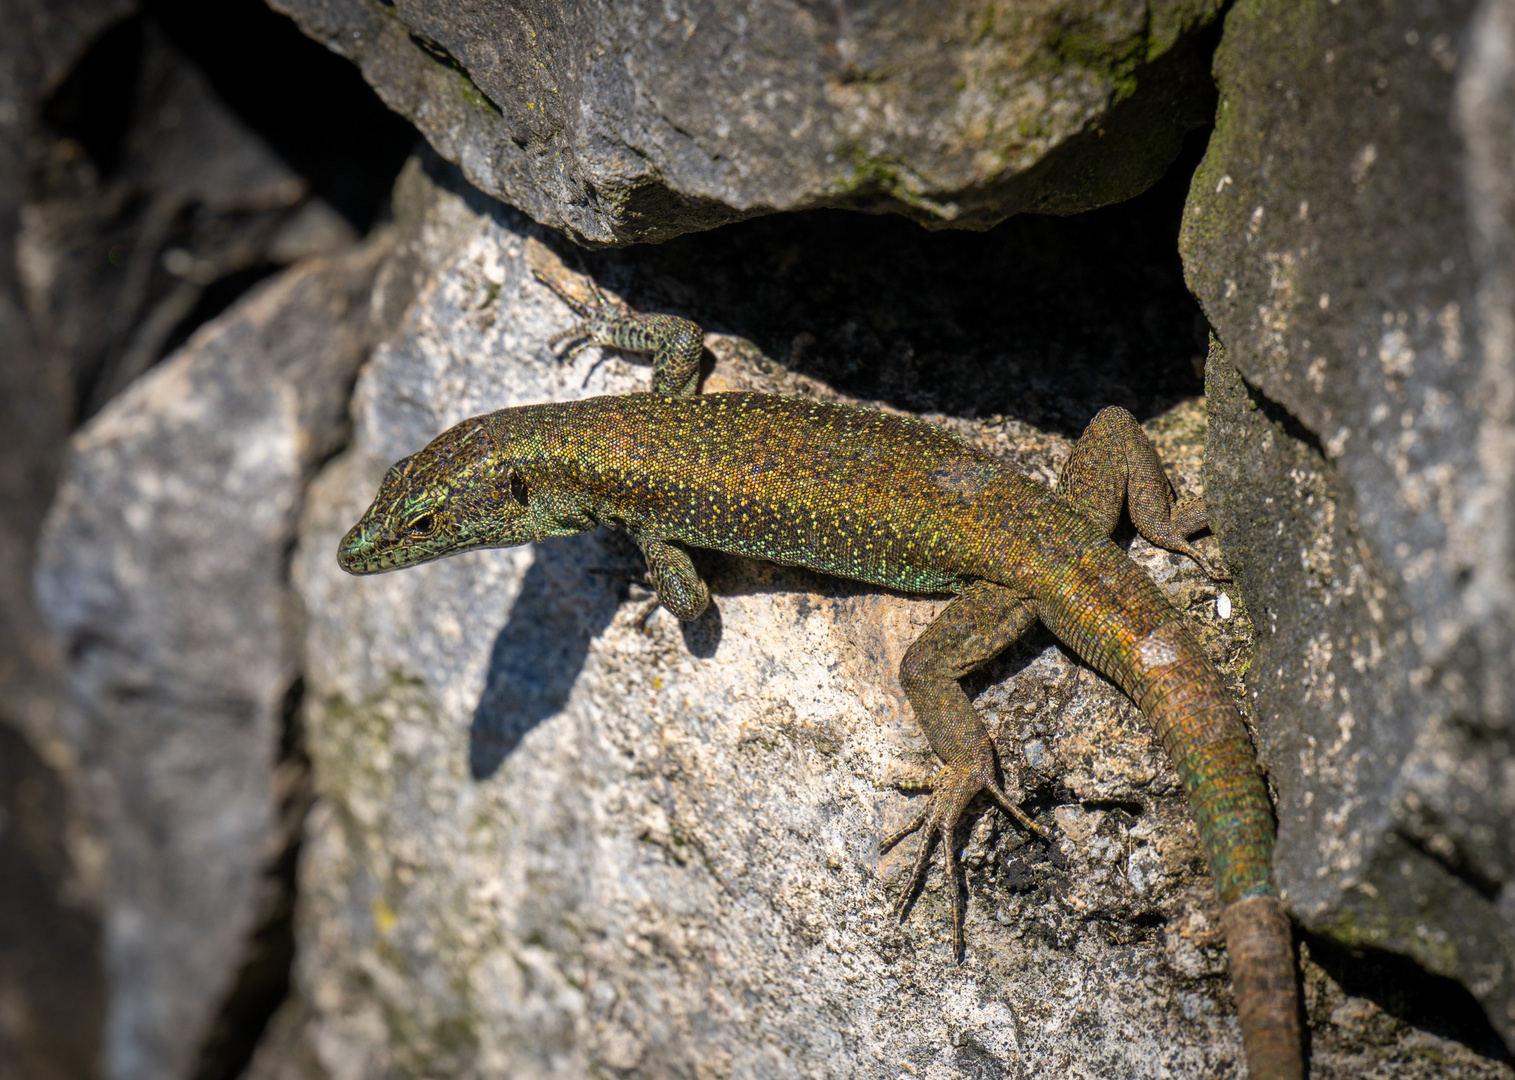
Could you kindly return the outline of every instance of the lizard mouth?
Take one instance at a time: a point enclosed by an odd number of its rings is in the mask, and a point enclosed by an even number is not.
[[[345,572],[355,575],[375,574],[408,567],[443,557],[459,549],[454,545],[434,542],[429,543],[395,532],[381,524],[377,525],[361,520],[345,535],[336,552],[337,562]]]
[[[344,537],[337,550],[337,560],[340,567],[348,573],[357,575],[374,573],[392,568],[396,563],[386,558],[382,546],[358,523]]]

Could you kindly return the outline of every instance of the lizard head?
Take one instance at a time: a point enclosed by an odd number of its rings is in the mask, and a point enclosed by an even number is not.
[[[337,553],[339,565],[350,574],[369,574],[410,566],[474,548],[515,546],[539,538],[541,531],[529,509],[528,485],[513,463],[500,453],[481,418],[463,422],[442,433],[422,450],[394,464],[385,475],[373,503],[342,540]]]

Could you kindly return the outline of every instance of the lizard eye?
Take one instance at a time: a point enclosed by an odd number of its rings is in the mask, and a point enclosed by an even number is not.
[[[436,528],[435,514],[428,512],[418,516],[408,523],[407,530],[412,536],[423,537],[429,536]]]

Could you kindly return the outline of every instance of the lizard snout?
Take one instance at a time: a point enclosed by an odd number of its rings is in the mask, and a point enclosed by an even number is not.
[[[339,566],[348,573],[355,574],[371,573],[381,569],[375,554],[381,545],[376,543],[367,534],[365,523],[361,521],[348,531],[339,545],[336,555]],[[393,536],[388,539],[393,542]]]

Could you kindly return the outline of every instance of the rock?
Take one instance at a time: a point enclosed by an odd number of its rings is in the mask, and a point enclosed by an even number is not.
[[[0,1077],[4,1080],[78,1080],[98,1075],[98,1034],[104,1009],[105,986],[99,958],[100,926],[92,883],[80,875],[71,826],[77,827],[78,815],[65,784],[66,771],[53,768],[8,724],[0,724],[0,882],[0,1040]]]
[[[138,18],[119,24],[103,37],[49,104],[54,135],[37,167],[40,177],[25,209],[19,261],[33,319],[46,346],[66,359],[82,419],[95,411],[182,340],[208,290],[247,278],[243,287],[274,270],[268,254],[280,244],[281,230],[308,200],[307,184],[221,101],[204,75],[174,47],[156,23]],[[353,243],[350,231],[338,245]]]
[[[108,27],[138,10],[134,0],[69,0],[63,3],[34,0],[8,0],[5,15],[10,31],[0,43],[4,63],[0,65],[0,126],[25,132],[35,126],[39,107],[54,92],[96,37]],[[5,153],[18,154],[25,151],[25,142],[17,140],[6,142]]]
[[[809,574],[704,553],[717,611],[688,627],[659,612],[642,625],[625,578],[641,571],[634,549],[610,533],[468,555],[369,579],[342,575],[332,554],[389,464],[458,419],[500,406],[645,386],[646,370],[615,355],[554,362],[546,343],[572,316],[531,274],[539,229],[435,169],[429,197],[420,172],[408,169],[396,209],[451,241],[411,260],[428,268],[414,303],[362,373],[355,394],[353,444],[312,485],[293,566],[306,612],[307,739],[320,792],[302,857],[296,992],[254,1065],[253,1077],[579,1076],[603,1073],[897,1076],[904,1068],[947,1076],[1084,1069],[1093,1075],[1212,1075],[1236,1068],[1240,1050],[1224,976],[1215,903],[1173,774],[1130,703],[1039,634],[975,682],[1013,783],[1062,838],[1050,849],[985,813],[966,847],[970,897],[968,963],[951,963],[947,906],[936,877],[901,929],[889,914],[914,852],[911,842],[880,858],[877,842],[919,805],[889,785],[927,770],[930,758],[894,680],[901,653],[943,600],[889,595]],[[726,292],[789,311],[807,294],[800,278],[763,297],[771,260],[791,247],[755,222],[735,232],[595,263],[601,282],[700,298],[674,309],[703,319]],[[742,387],[836,398],[835,389],[735,336],[711,332],[708,389]],[[1237,657],[1242,620],[1215,616],[1216,588],[1191,566],[1136,544],[1144,563],[1203,625],[1216,655]],[[1047,479],[1069,440],[1001,415],[942,421]],[[900,310],[897,293],[872,296],[849,272],[813,270],[862,336]],[[1203,415],[1192,401],[1155,424],[1185,483],[1196,476]],[[1014,231],[971,240],[1013,262],[1028,250]],[[919,333],[924,370],[949,349],[913,325],[896,327],[904,346]],[[821,219],[785,234],[835,247]],[[998,282],[951,300],[975,311]]]
[[[0,723],[17,724],[55,767],[66,766],[62,744],[50,746],[58,661],[47,635],[35,633],[37,621],[31,594],[30,570],[37,532],[55,486],[72,413],[72,396],[68,373],[39,341],[30,317],[18,265],[17,241],[35,163],[31,156],[38,138],[43,106],[96,35],[135,6],[120,0],[84,0],[64,4],[23,1],[7,5],[3,18],[12,31],[0,36],[0,341],[5,342],[5,360],[0,365],[0,501],[7,509],[0,521]]]
[[[826,206],[904,213],[927,226],[983,229],[1019,212],[1072,213],[1130,198],[1157,180],[1176,156],[1184,132],[1208,121],[1214,95],[1205,70],[1213,38],[1205,33],[1222,6],[1212,0],[1173,0],[1157,4],[966,5],[947,14],[937,5],[917,3],[832,9],[777,3],[746,4],[740,14],[711,1],[670,6],[625,3],[476,5],[354,0],[275,0],[306,32],[356,63],[387,103],[406,117],[479,188],[590,244],[659,241],[753,215]]]
[[[59,722],[64,659],[32,603],[34,540],[61,470],[68,431],[279,263],[352,247],[355,232],[231,110],[184,51],[198,48],[182,6],[158,6],[152,19],[135,14],[136,4],[71,2],[9,5],[0,62],[0,332],[7,349],[0,373],[0,494],[7,508],[0,531],[0,724],[17,726],[45,765],[1,778],[22,785],[63,784],[68,812],[52,816],[53,846],[35,837],[43,822],[28,820],[26,831],[0,829],[0,855],[19,882],[42,881],[56,889],[52,908],[29,886],[16,895],[30,905],[14,925],[18,951],[7,948],[0,997],[0,1075],[14,1063],[29,1077],[95,1075],[102,1063],[100,1023],[106,992],[101,950],[80,945],[91,917],[97,940],[109,841],[92,828],[90,789],[77,777],[78,729]],[[233,989],[192,1005],[218,1020],[170,1033],[192,1066],[213,1072],[262,1029],[232,1030],[257,994],[282,995],[290,936],[277,911],[291,904],[292,856],[273,858],[298,837],[299,816],[270,826],[269,881],[255,880],[258,935],[206,954],[210,966],[229,965]],[[247,7],[232,5],[208,20],[243,27],[243,44],[256,42],[261,63],[280,70],[279,90],[310,85],[309,71],[265,35],[247,34]],[[254,5],[261,16],[368,92],[347,64],[323,52],[280,17]],[[301,807],[300,772],[285,766],[274,773],[286,811]],[[104,1056],[111,1071],[138,1066],[129,1035]],[[176,956],[169,950],[145,965],[152,979],[171,980]],[[27,958],[34,955],[70,958],[39,974]],[[329,116],[325,97],[303,105],[302,118]],[[35,853],[56,848],[70,856],[63,871]],[[232,904],[226,931],[237,933],[247,909]],[[225,54],[215,63],[217,87],[228,86]],[[137,984],[118,980],[117,993],[126,1001]],[[124,852],[117,851],[116,900],[120,892]],[[161,1000],[149,989],[141,1002],[149,1012]],[[363,114],[355,109],[344,121],[362,129]],[[176,934],[171,921],[144,934]],[[249,853],[233,850],[232,874]],[[25,793],[0,788],[0,803]],[[134,887],[176,888],[172,880]],[[380,190],[394,174],[376,174]]]
[[[353,375],[370,344],[368,297],[387,244],[382,237],[340,258],[306,262],[266,284],[194,336],[180,352],[129,387],[73,438],[67,472],[42,538],[37,590],[43,614],[68,651],[68,698],[64,718],[107,849],[104,951],[111,984],[104,1051],[106,1076],[124,1080],[188,1075],[243,967],[250,935],[283,898],[268,872],[292,840],[279,813],[299,797],[300,768],[279,754],[298,695],[296,653],[299,618],[286,585],[287,556],[306,480],[345,438],[346,399]]]
[[[1279,812],[1278,874],[1289,906],[1309,930],[1336,944],[1396,951],[1470,989],[1508,1045],[1515,1046],[1515,728],[1515,367],[1512,118],[1515,113],[1515,26],[1506,3],[1281,6],[1244,0],[1229,12],[1215,67],[1222,101],[1208,153],[1194,180],[1181,243],[1188,277],[1219,339],[1209,365],[1210,435],[1206,497],[1258,633],[1258,654],[1248,679]]]
[[[86,1080],[95,1075],[104,987],[98,954],[97,869],[87,828],[69,791],[73,764],[67,743],[56,731],[62,660],[51,637],[41,631],[32,593],[31,570],[37,534],[57,481],[73,404],[67,373],[37,339],[17,272],[16,240],[33,170],[33,153],[45,102],[96,34],[135,6],[122,0],[10,0],[0,12],[0,202],[0,507],[0,729],[0,1080]]]
[[[69,431],[278,265],[351,247],[373,219],[415,132],[380,105],[355,71],[258,3],[154,6],[151,18],[116,0],[4,4],[0,42],[0,448],[0,741],[18,731],[27,744],[0,747],[0,806],[25,810],[24,821],[0,815],[0,887],[5,907],[0,955],[0,1079],[97,1076],[106,988],[99,939],[105,853],[77,774],[75,745],[58,718],[65,659],[35,609],[32,578],[36,536],[59,478]],[[272,1004],[257,1015],[258,995],[282,997],[292,943],[287,908],[292,903],[293,847],[270,871],[266,924],[238,948],[246,960],[228,997],[205,1007],[220,1010],[213,1033],[180,1032],[182,1040],[201,1039],[199,1076],[229,1075],[248,1053]],[[262,108],[283,109],[276,145],[304,137],[310,149],[284,159],[253,132],[262,113],[245,107],[249,92]],[[283,766],[276,773],[287,812],[301,808],[300,770]],[[276,824],[275,848],[298,837],[298,813]]]

